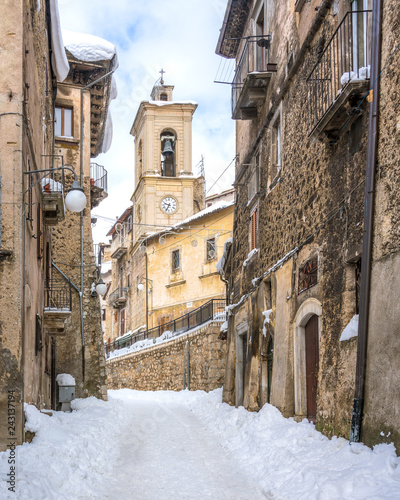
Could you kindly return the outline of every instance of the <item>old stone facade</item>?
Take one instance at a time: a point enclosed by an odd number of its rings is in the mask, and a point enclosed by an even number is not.
[[[220,331],[220,323],[211,323],[203,328],[168,342],[111,360],[107,362],[107,371],[108,387],[112,389],[129,388],[137,390],[179,390],[183,389],[211,391],[222,386],[225,372],[225,351],[226,343],[219,339]]]
[[[278,407],[284,415],[311,419],[327,435],[349,436],[355,386],[357,336],[343,340],[342,332],[359,310],[360,285],[369,112],[371,76],[372,1],[241,1],[229,2],[217,48],[219,55],[236,59],[236,72],[232,85],[233,117],[236,121],[236,145],[238,158],[236,168],[237,207],[235,211],[233,243],[226,251],[222,276],[227,279],[230,309],[224,401],[257,411],[266,401]],[[395,113],[399,102],[396,86],[398,81],[397,54],[394,34],[387,41],[385,34],[381,52],[382,64],[391,63],[382,77],[378,154],[378,188],[375,200],[375,223],[364,427],[362,437],[369,444],[383,441],[377,429],[386,429],[398,445],[398,425],[394,416],[399,412],[400,398],[394,386],[398,377],[394,360],[400,349],[394,326],[400,313],[395,301],[398,230],[396,210],[399,197],[388,192],[398,168],[398,154],[393,141],[397,133]],[[396,2],[383,1],[383,33],[398,33],[399,6]],[[378,337],[383,325],[385,332],[385,343]],[[384,315],[390,303],[390,319]],[[341,37],[345,29],[351,38]]]
[[[45,168],[42,155],[52,154],[53,119],[52,115],[55,87],[54,73],[50,62],[48,33],[52,27],[46,7],[37,12],[34,2],[17,2],[5,1],[0,6],[0,13],[3,28],[0,34],[0,49],[2,53],[2,69],[0,77],[0,270],[0,450],[5,450],[11,439],[21,443],[23,436],[23,401],[42,404],[51,400],[51,381],[45,351],[39,342],[37,330],[43,318],[45,272],[50,262],[42,250],[50,239],[50,228],[42,225],[41,216],[41,185],[32,186],[38,178],[24,174],[30,170],[38,170]],[[39,340],[48,345],[50,336],[46,335]]]
[[[105,360],[102,352],[99,302],[92,298],[90,290],[95,271],[90,221],[90,205],[81,214],[69,212],[64,198],[74,179],[93,207],[103,196],[98,182],[91,186],[89,170],[90,157],[98,154],[103,143],[105,119],[110,95],[110,82],[95,89],[94,104],[90,90],[83,94],[83,113],[77,112],[80,108],[79,91],[72,85],[76,75],[83,79],[86,70],[93,79],[110,69],[110,60],[86,65],[69,54],[69,61],[63,46],[56,0],[49,0],[40,4],[34,1],[1,3],[0,10],[4,29],[0,35],[0,49],[3,55],[0,87],[0,350],[0,449],[5,449],[11,440],[20,444],[24,438],[23,403],[34,404],[39,408],[56,408],[57,398],[56,375],[69,372],[77,380],[77,396],[105,395]],[[81,344],[84,337],[86,347],[83,358]],[[92,104],[98,105],[96,116]],[[83,134],[78,133],[83,121]]]

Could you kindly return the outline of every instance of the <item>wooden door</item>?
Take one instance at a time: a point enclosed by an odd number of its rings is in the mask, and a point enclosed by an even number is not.
[[[313,315],[309,320],[305,326],[306,375],[307,412],[307,418],[311,421],[315,423],[316,419],[317,401],[317,383],[318,379],[319,357],[318,319],[318,316]]]
[[[120,335],[123,335],[125,332],[125,309],[122,309],[120,314]]]
[[[270,338],[267,349],[267,370],[268,376],[267,397],[267,402],[270,403],[271,392],[272,380],[273,357],[273,340],[271,336]]]

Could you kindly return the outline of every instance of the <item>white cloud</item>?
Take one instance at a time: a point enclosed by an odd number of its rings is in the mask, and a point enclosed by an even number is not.
[[[134,186],[134,139],[129,133],[140,101],[149,99],[152,86],[159,77],[160,68],[167,70],[164,79],[167,84],[175,85],[174,96],[175,100],[195,100],[199,105],[193,120],[193,168],[204,154],[207,186],[210,187],[231,161],[235,154],[234,137],[234,123],[231,119],[230,86],[213,83],[221,58],[214,53],[226,5],[226,0],[152,0],[148,2],[133,0],[59,0],[60,17],[63,28],[95,35],[112,42],[117,48],[120,65],[115,75],[118,87],[118,97],[111,105],[114,129],[114,141],[107,155],[101,155],[95,160],[108,170],[109,196],[94,212],[116,218],[129,205]],[[228,188],[234,180],[233,165],[212,190],[214,192]],[[95,234],[96,240],[101,239],[107,224],[102,228],[99,221]]]

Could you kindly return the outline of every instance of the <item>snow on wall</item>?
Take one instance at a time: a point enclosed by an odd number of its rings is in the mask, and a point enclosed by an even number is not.
[[[64,45],[73,56],[82,61],[91,62],[105,60],[114,60],[112,69],[116,69],[118,66],[118,60],[116,48],[113,43],[96,36],[87,34],[74,32],[67,30],[62,30],[62,34],[64,41]]]
[[[57,0],[50,0],[51,33],[51,40],[53,53],[52,54],[52,64],[53,70],[59,82],[64,81],[69,72],[69,65],[64,47],[63,36],[61,29]]]
[[[221,274],[225,265],[227,254],[227,248],[229,244],[232,244],[233,240],[233,238],[231,237],[227,239],[224,244],[223,253],[221,257],[217,263],[216,264],[217,271]]]
[[[270,316],[272,312],[272,309],[268,309],[270,310],[263,311],[262,313],[264,317],[263,328],[263,335],[265,338],[267,334],[266,325],[270,323]]]
[[[340,337],[340,341],[345,341],[358,336],[359,315],[354,315],[350,321],[342,332]]]

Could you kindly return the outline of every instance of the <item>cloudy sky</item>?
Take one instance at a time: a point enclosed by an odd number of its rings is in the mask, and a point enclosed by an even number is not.
[[[229,188],[233,181],[234,168],[233,164],[216,185],[211,186],[235,156],[234,135],[234,124],[230,116],[230,86],[213,83],[223,60],[214,53],[226,6],[226,0],[58,0],[61,24],[64,29],[92,34],[113,42],[118,51],[119,67],[115,74],[118,88],[118,97],[111,105],[114,129],[113,143],[108,153],[97,157],[96,162],[102,164],[108,171],[109,197],[94,210],[95,214],[112,218],[121,214],[129,205],[134,186],[134,140],[129,132],[140,102],[149,99],[151,90],[162,67],[166,72],[164,79],[166,84],[175,85],[174,100],[193,100],[198,103],[193,122],[193,169],[204,155],[207,191],[212,194]],[[105,235],[111,224],[99,218],[94,231],[95,241],[106,240]]]

